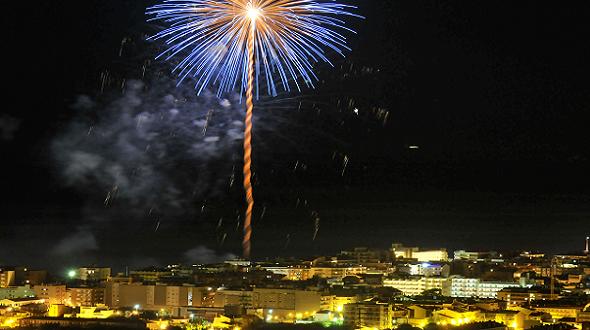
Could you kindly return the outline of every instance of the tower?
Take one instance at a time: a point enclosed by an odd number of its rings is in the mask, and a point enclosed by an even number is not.
[[[584,253],[586,254],[590,254],[589,244],[590,238],[589,236],[587,236],[585,242],[585,248]]]

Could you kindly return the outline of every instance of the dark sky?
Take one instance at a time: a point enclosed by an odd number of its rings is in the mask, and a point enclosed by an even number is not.
[[[395,241],[424,246],[475,249],[567,251],[581,250],[583,237],[590,232],[590,115],[590,42],[590,10],[585,1],[464,1],[358,0],[359,11],[367,19],[349,22],[359,33],[350,37],[353,50],[346,61],[335,59],[337,68],[317,67],[322,80],[318,90],[260,100],[255,137],[256,198],[254,255],[261,257],[328,253],[356,245],[384,247]],[[143,65],[157,54],[158,45],[145,43],[142,37],[157,29],[145,23],[144,10],[150,0],[17,1],[5,5],[3,52],[4,103],[0,116],[2,161],[0,215],[0,264],[31,264],[55,268],[82,263],[112,263],[117,266],[216,259],[226,253],[240,254],[239,218],[242,202],[239,184],[229,185],[233,176],[239,183],[240,147],[227,133],[225,123],[241,119],[239,103],[231,101],[230,112],[214,117],[212,130],[222,137],[216,148],[194,143],[187,122],[161,120],[148,126],[167,138],[153,141],[137,134],[139,125],[126,125],[139,111],[158,108],[164,94],[187,95],[187,109],[206,113],[212,99],[195,97],[186,87],[175,88],[167,65],[152,61],[143,77]],[[168,157],[129,155],[130,144],[136,149],[144,143],[160,151]],[[132,106],[132,85],[142,78],[146,89],[137,86],[142,105]],[[130,180],[129,186],[111,180],[114,166]],[[110,167],[87,167],[99,156]],[[338,106],[353,99],[354,107]],[[87,168],[74,168],[73,159]]]

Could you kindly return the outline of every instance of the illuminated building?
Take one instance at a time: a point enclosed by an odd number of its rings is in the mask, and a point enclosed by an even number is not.
[[[108,309],[105,305],[101,306],[85,307],[80,307],[80,312],[75,317],[86,319],[105,319],[114,316],[116,311]]]
[[[342,267],[325,267],[315,266],[310,268],[310,278],[316,276],[322,278],[334,278],[341,279],[347,276],[353,275],[357,275],[366,273],[367,267],[360,266]]]
[[[366,247],[357,247],[352,250],[341,251],[341,255],[354,262],[357,264],[362,265],[373,264],[382,262],[387,261],[391,258],[391,253],[384,250],[375,249],[371,249]]]
[[[406,247],[398,243],[394,243],[391,248],[391,252],[393,256],[397,259],[416,259],[420,262],[439,261],[448,261],[448,254],[446,249],[442,249],[422,250],[417,247]]]
[[[583,306],[562,306],[542,307],[536,306],[535,310],[549,314],[550,314],[553,320],[556,321],[563,318],[576,318],[581,311],[583,310]]]
[[[0,269],[0,288],[5,288],[10,286],[14,286],[15,282],[15,271],[13,270],[8,270]]]
[[[27,297],[23,298],[8,298],[0,299],[0,306],[10,307],[15,308],[19,308],[27,305],[36,304],[42,304],[45,302],[41,299],[39,299],[35,297]]]
[[[35,297],[35,292],[27,285],[23,285],[25,286],[17,286],[2,288],[0,288],[0,299],[11,299],[24,298]]]
[[[304,317],[312,316],[316,312],[320,310],[321,296],[319,292],[306,290],[293,289],[255,288],[252,291],[252,308],[257,309],[262,309],[268,312],[272,311],[273,317],[276,316],[280,318],[289,318],[289,313],[296,318],[298,314]]]
[[[344,324],[356,328],[365,328],[388,329],[392,328],[393,323],[392,320],[392,307],[387,303],[383,303],[372,301],[367,302],[360,302],[344,305],[343,315],[344,319]]]
[[[46,304],[52,305],[53,304],[65,304],[67,297],[67,291],[65,285],[36,285],[32,288],[37,297],[45,300]]]
[[[173,273],[170,269],[145,269],[143,270],[134,270],[129,273],[130,277],[136,282],[153,283],[157,282],[164,278],[171,277]]]
[[[412,253],[412,258],[417,259],[417,261],[421,262],[438,261],[447,261],[448,259],[448,254],[446,250],[447,249],[436,249],[438,250],[433,250],[417,251]]]
[[[551,294],[548,290],[533,288],[505,288],[497,293],[497,298],[501,300],[506,301],[509,308],[515,306],[525,305],[530,303],[531,301],[540,300],[553,300],[558,298],[560,296],[556,293]]]
[[[520,252],[520,257],[527,258],[531,260],[536,259],[540,259],[545,258],[545,254],[544,253],[529,251],[525,251],[521,253]]]
[[[387,279],[383,280],[383,287],[392,287],[401,291],[405,295],[417,295],[421,294],[424,290],[439,289],[443,292],[448,292],[450,284],[450,280],[448,278],[436,277],[428,277],[422,276],[420,277],[399,278]]]
[[[413,252],[416,252],[420,249],[417,247],[406,247],[399,243],[394,243],[391,248],[391,252],[393,256],[397,259],[411,259],[412,257]]]
[[[68,293],[67,304],[71,306],[84,306],[88,307],[106,303],[105,302],[105,289],[97,287],[76,287],[72,288],[68,288],[67,291]]]
[[[457,250],[455,251],[454,252],[454,260],[475,261],[480,261],[488,259],[496,258],[498,257],[498,253],[494,251],[487,251],[485,252],[473,251]]]
[[[436,276],[448,277],[449,275],[450,269],[449,265],[434,264],[425,262],[410,264],[407,266],[409,275],[425,276],[429,277]]]
[[[455,277],[455,276],[451,278],[451,285],[450,296],[455,297],[465,297],[492,298],[496,298],[499,291],[505,288],[512,287],[519,287],[520,285],[514,282],[484,281],[478,278],[469,278]]]
[[[74,278],[79,280],[86,281],[106,281],[111,275],[111,268],[99,267],[83,267],[75,270],[75,274]]]
[[[590,303],[589,303],[579,312],[576,318],[576,321],[580,323],[587,325],[585,326],[590,326]]]
[[[441,325],[459,325],[473,322],[481,320],[482,316],[479,311],[459,310],[444,308],[445,309],[437,310],[432,312],[433,317],[433,321]]]
[[[344,305],[358,302],[359,298],[357,295],[344,296],[336,295],[321,295],[321,305],[320,310],[326,310],[334,312],[342,312]]]
[[[280,266],[263,266],[260,268],[275,274],[283,276],[283,279],[291,281],[304,281],[309,279],[313,277],[311,274],[312,272],[310,268],[304,267]]]
[[[69,308],[63,304],[51,304],[49,307],[49,309],[47,315],[49,317],[63,317],[67,310],[68,312]]]
[[[242,306],[246,308],[252,308],[253,294],[251,290],[234,290],[220,289],[215,293],[214,298],[214,302],[213,306],[221,308],[227,306]]]
[[[269,321],[291,321],[298,319],[310,317],[321,309],[322,298],[319,292],[306,290],[277,288],[254,288],[251,290],[234,290],[220,289],[215,294],[214,303],[214,307],[220,308],[230,306],[242,306],[247,309],[263,311],[263,317]]]
[[[163,309],[169,314],[173,316],[184,316],[187,307],[198,307],[203,306],[203,301],[207,294],[208,288],[197,287],[188,285],[146,285],[139,283],[126,283],[108,282],[105,289],[106,294],[105,299],[105,304],[111,308],[131,308],[137,306],[138,309],[144,310],[159,311]]]

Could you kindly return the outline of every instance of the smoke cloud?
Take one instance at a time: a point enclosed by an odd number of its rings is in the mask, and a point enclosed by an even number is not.
[[[238,256],[231,254],[219,254],[215,251],[204,246],[198,246],[189,250],[184,253],[185,260],[189,263],[195,263],[208,264],[213,263],[222,262],[226,260],[236,259]]]
[[[127,81],[123,93],[102,104],[86,96],[80,96],[74,105],[76,117],[62,134],[56,138],[52,145],[52,149],[59,173],[65,185],[81,190],[87,195],[102,200],[105,207],[123,207],[126,212],[146,215],[148,209],[172,215],[185,214],[190,208],[191,202],[198,198],[215,196],[227,185],[232,174],[232,163],[242,137],[242,125],[243,111],[238,99],[219,99],[212,94],[196,97],[190,87],[176,87],[170,82],[157,80],[149,86],[140,81]]]
[[[93,251],[98,250],[99,246],[95,237],[87,228],[79,228],[78,231],[73,234],[62,239],[56,246],[53,252],[54,254],[62,256],[69,256],[73,255],[82,254],[89,251]]]

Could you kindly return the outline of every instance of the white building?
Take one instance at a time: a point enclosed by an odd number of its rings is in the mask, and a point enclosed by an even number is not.
[[[408,265],[410,275],[426,276],[428,277],[437,276],[448,277],[450,270],[449,265],[435,264],[424,262],[421,263],[411,264]]]
[[[519,287],[520,285],[515,282],[485,281],[475,278],[471,278],[451,277],[450,296],[455,297],[468,297],[491,298],[496,298],[499,291],[507,287]]]
[[[448,278],[436,277],[428,277],[422,276],[420,277],[404,278],[386,279],[382,282],[384,287],[392,287],[401,291],[405,295],[417,295],[421,294],[424,290],[439,289],[444,292],[449,290],[450,281]]]

